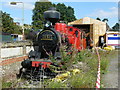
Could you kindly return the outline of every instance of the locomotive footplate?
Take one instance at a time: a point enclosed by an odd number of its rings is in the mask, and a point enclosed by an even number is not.
[[[39,80],[41,78],[53,78],[58,74],[54,72],[50,69],[50,65],[51,67],[52,65],[56,67],[59,67],[59,65],[57,65],[51,62],[51,60],[42,60],[44,59],[32,60],[27,59],[25,60],[20,64],[22,64],[22,68],[20,69],[20,73],[19,71],[20,77],[22,74],[22,77],[29,79],[38,79]]]
[[[32,60],[32,67],[41,67],[45,69],[45,68],[49,68],[49,65],[53,63],[49,60]]]

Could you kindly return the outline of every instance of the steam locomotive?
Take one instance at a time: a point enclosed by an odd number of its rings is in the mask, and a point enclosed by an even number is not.
[[[36,33],[33,31],[29,33],[29,37],[32,38],[33,42],[35,42],[37,44],[37,48],[38,49],[34,48],[34,51],[30,51],[28,58],[21,63],[22,67],[20,71],[20,73],[22,72],[23,74],[28,75],[28,74],[31,75],[31,73],[36,77],[41,76],[40,74],[44,69],[44,75],[49,76],[55,76],[56,74],[51,71],[49,67],[51,65],[58,67],[60,66],[58,65],[57,65],[50,60],[49,59],[50,55],[51,55],[58,60],[59,59],[61,59],[60,51],[60,47],[63,46],[67,46],[66,51],[67,52],[71,50],[71,48],[75,48],[78,51],[80,51],[86,48],[86,39],[84,37],[84,31],[83,33],[80,29],[70,26],[69,26],[64,23],[58,23],[60,19],[60,14],[57,10],[56,12],[56,8],[52,7],[48,9],[49,10],[44,12],[44,17],[46,21],[45,21],[44,25],[44,29],[41,31],[37,33]],[[38,76],[35,76],[36,75]]]

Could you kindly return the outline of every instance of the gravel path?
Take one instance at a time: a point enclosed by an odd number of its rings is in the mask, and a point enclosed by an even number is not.
[[[2,81],[1,85],[2,84],[9,82],[14,83],[14,81],[18,80],[17,79],[16,75],[19,74],[19,70],[21,66],[21,62],[17,62],[9,65],[2,66],[2,70],[0,70],[0,78],[2,79],[1,83]],[[1,89],[0,88],[0,90],[1,90]]]
[[[118,54],[113,57],[110,57],[110,63],[108,68],[108,72],[103,76],[103,82],[104,82],[104,85],[105,85],[104,88],[118,88],[118,60],[119,58],[118,58]],[[120,57],[120,56],[119,57]]]

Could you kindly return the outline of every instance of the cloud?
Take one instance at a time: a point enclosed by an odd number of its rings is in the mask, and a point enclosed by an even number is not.
[[[1,2],[14,2],[12,1],[19,2],[34,2],[39,0],[1,0]]]
[[[113,8],[109,8],[109,11],[101,10],[96,10],[92,13],[86,16],[96,17],[105,18],[107,17],[108,18],[118,17],[118,8],[116,7],[111,7]]]
[[[119,2],[119,0],[50,0],[48,1],[55,2]],[[16,1],[26,2],[30,2],[41,1],[39,0],[15,0]],[[15,1],[13,0],[1,0],[1,2],[8,2]],[[44,0],[42,0],[42,1],[43,1]]]
[[[4,4],[6,6],[10,8],[18,8],[22,9],[23,7],[23,3],[24,5],[24,9],[31,10],[34,8],[34,5],[31,3],[26,2],[22,3],[17,3],[17,5],[11,5],[10,2],[8,2]]]
[[[21,21],[22,19],[23,18],[14,17],[14,20],[17,21]]]

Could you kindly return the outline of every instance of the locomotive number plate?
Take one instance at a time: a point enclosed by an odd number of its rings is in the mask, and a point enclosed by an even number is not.
[[[42,35],[41,41],[42,40],[53,40],[52,37],[52,35]]]

